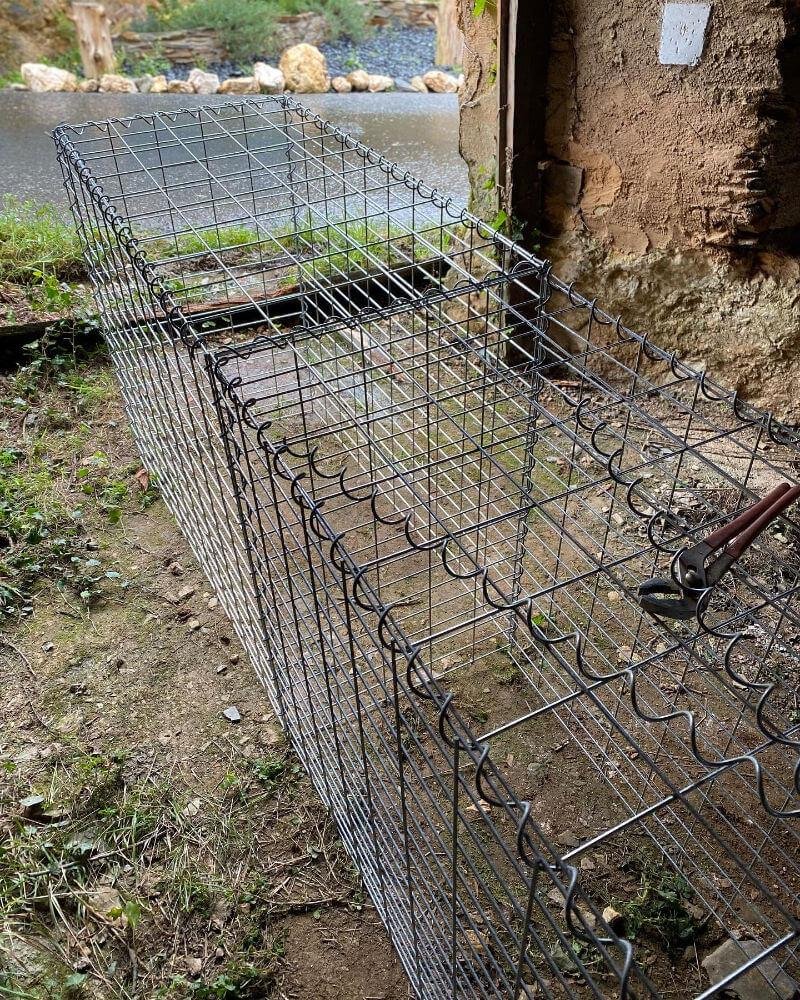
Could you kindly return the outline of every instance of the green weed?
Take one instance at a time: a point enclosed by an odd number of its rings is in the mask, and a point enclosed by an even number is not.
[[[58,300],[59,296],[65,294],[58,283],[79,278],[86,273],[77,231],[62,219],[53,205],[38,205],[30,201],[22,201],[11,195],[4,195],[0,209],[0,281],[10,281],[25,284],[43,284],[43,279],[47,278],[47,285],[41,290],[45,299]]]
[[[175,241],[177,253],[181,255],[195,255],[232,248],[240,248],[244,252],[259,240],[258,234],[252,230],[244,227],[231,226],[201,230],[196,233],[192,232],[179,235]]]
[[[626,901],[614,901],[614,906],[624,916],[626,936],[632,939],[643,936],[659,938],[669,954],[675,956],[679,954],[699,936],[706,922],[700,914],[699,908],[692,903],[695,894],[688,882],[673,869],[661,862],[644,857],[635,859],[627,865],[638,871],[640,878],[640,891],[634,899]]]
[[[275,46],[275,33],[280,16],[314,11],[325,14],[332,37],[346,36],[356,39],[363,37],[366,23],[363,7],[355,0],[191,0],[185,4],[169,4],[161,20],[164,26],[187,28],[211,28],[216,31],[231,58],[241,60],[272,51]]]

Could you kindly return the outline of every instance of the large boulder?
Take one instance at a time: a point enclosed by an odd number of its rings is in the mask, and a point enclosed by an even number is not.
[[[422,76],[416,75],[409,80],[409,85],[413,91],[421,93],[428,93],[428,88]]]
[[[131,78],[116,74],[106,74],[100,77],[99,91],[103,93],[137,93],[137,88],[135,83]]]
[[[23,63],[20,71],[24,81],[31,92],[75,92],[78,88],[78,81],[75,74],[59,68],[36,63]]]
[[[307,44],[300,44],[283,51],[280,62],[280,69],[284,76],[287,90],[297,93],[323,93],[329,91],[330,83],[325,56],[317,47]]]
[[[331,79],[331,88],[337,93],[350,93],[353,89],[352,85],[346,77],[341,76],[337,76]]]
[[[90,78],[80,81],[78,88],[79,92],[86,93],[95,93],[99,91],[100,81],[95,78]]]
[[[392,77],[378,74],[369,74],[368,89],[369,93],[375,93],[388,91],[394,89],[394,81]]]
[[[187,81],[191,87],[193,92],[202,95],[212,95],[218,92],[220,85],[220,80],[217,74],[204,71],[198,68],[193,68],[189,74]]]
[[[457,77],[439,70],[432,70],[423,75],[422,80],[430,91],[437,93],[456,93],[459,88],[459,82]]]
[[[147,92],[154,94],[166,93],[168,89],[168,82],[165,76],[161,74],[155,76],[150,84],[149,91]]]
[[[167,93],[178,94],[191,94],[195,93],[193,86],[189,81],[179,80],[175,80],[169,81],[167,88]]]
[[[355,70],[348,74],[347,79],[354,91],[363,92],[368,90],[369,86],[370,75],[365,70]]]
[[[285,89],[285,80],[284,75],[280,69],[270,66],[263,62],[256,62],[253,66],[253,77],[258,84],[261,93],[272,94],[281,94]]]
[[[260,93],[259,85],[254,77],[231,77],[224,81],[219,88],[219,94],[240,95],[256,94]]]

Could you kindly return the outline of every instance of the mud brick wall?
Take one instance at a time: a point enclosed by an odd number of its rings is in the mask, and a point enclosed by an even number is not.
[[[549,68],[535,62],[524,69],[535,86],[537,73],[547,73],[546,156],[542,162],[545,199],[545,235],[581,232],[623,252],[641,253],[666,248],[781,246],[798,248],[800,223],[800,0],[726,0],[713,3],[702,56],[694,66],[661,65],[659,51],[664,0],[622,4],[617,0],[553,0]],[[467,39],[466,86],[462,99],[462,151],[470,167],[476,208],[491,202],[487,181],[495,174],[499,109],[497,80],[497,20],[495,6],[488,2],[482,16],[474,18],[471,0],[460,0],[461,23]]]
[[[543,213],[525,231],[525,239],[553,261],[556,271],[631,323],[692,362],[705,365],[727,384],[786,419],[800,422],[800,0],[714,0],[701,59],[693,66],[660,65],[659,52],[664,0],[551,0],[549,63],[531,59],[523,68],[522,85],[546,91],[546,121],[543,142],[525,133],[524,121],[515,141],[524,151],[533,141],[545,154],[525,166],[543,178]],[[461,122],[461,148],[470,170],[473,209],[491,221],[502,193],[496,188],[502,88],[498,84],[498,22],[491,0],[479,18],[472,16],[473,0],[458,0],[467,47]]]
[[[621,250],[643,253],[649,249],[698,245],[752,246],[800,225],[800,54],[797,37],[800,5],[795,1],[733,0],[713,4],[703,53],[696,66],[660,65],[658,56],[664,2],[655,0],[623,5],[616,0],[556,0],[549,67],[545,181],[547,223],[556,232],[582,230]]]

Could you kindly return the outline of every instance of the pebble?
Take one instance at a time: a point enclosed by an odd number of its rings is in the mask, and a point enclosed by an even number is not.
[[[201,623],[198,619],[194,618],[190,618],[187,623],[187,627],[189,631],[198,631],[202,627]]]
[[[199,976],[201,973],[203,964],[202,959],[195,957],[187,957],[186,962],[186,969],[191,976]]]
[[[196,588],[192,586],[185,586],[178,591],[178,600],[185,600],[193,596],[196,592]]]
[[[216,609],[220,601],[215,597],[211,597],[208,601],[207,606],[210,610]]]
[[[217,674],[220,675],[227,673],[228,668],[226,664],[221,664],[217,666],[216,671]]]
[[[222,714],[225,719],[233,724],[239,723],[241,720],[241,714],[236,706],[230,706],[224,710]]]

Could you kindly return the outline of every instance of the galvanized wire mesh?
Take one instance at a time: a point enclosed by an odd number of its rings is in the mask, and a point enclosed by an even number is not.
[[[669,573],[672,556],[785,480],[798,482],[798,436],[633,333],[552,275],[547,266],[345,134],[283,97],[60,129],[54,135],[138,444],[253,659],[294,745],[330,809],[420,997],[711,996],[745,983],[766,997],[785,995],[796,972],[800,532],[793,511],[774,523],[687,622],[670,622],[643,613],[635,595],[642,580]],[[744,943],[713,987],[697,960],[729,937]]]

